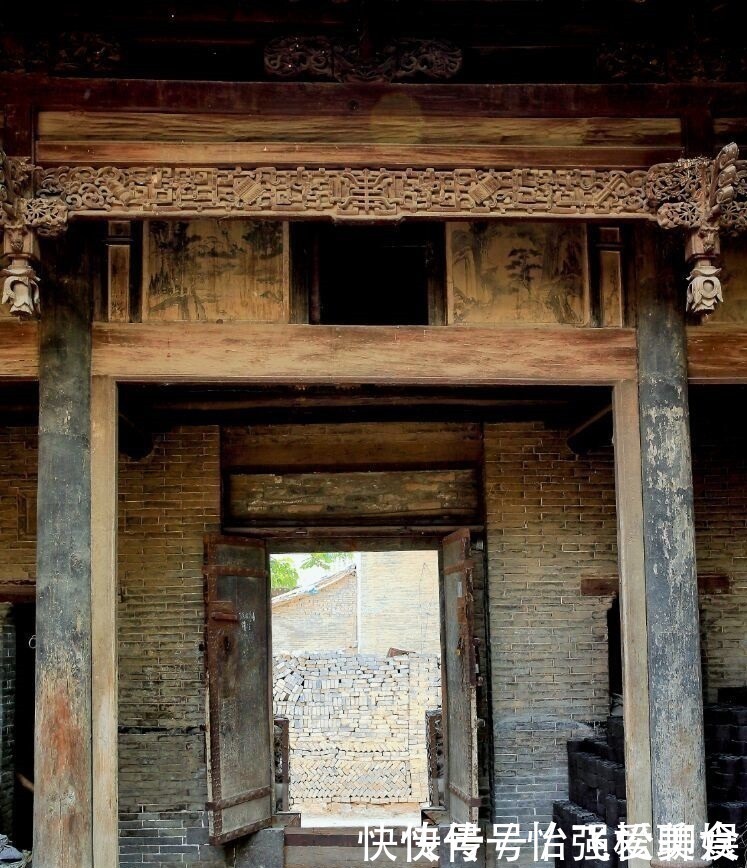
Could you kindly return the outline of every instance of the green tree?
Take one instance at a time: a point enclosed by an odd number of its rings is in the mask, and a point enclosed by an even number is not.
[[[301,563],[300,567],[304,570],[318,568],[330,569],[336,564],[344,560],[346,556],[344,553],[332,553],[317,552],[309,554],[307,558]]]
[[[291,590],[297,587],[299,579],[299,574],[290,557],[271,557],[270,561],[271,583],[271,589],[278,589]]]

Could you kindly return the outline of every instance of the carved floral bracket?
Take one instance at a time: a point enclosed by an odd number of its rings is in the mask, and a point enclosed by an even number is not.
[[[722,298],[717,265],[719,230],[736,231],[747,229],[747,162],[737,162],[737,147],[730,144],[713,160],[703,158],[656,165],[647,171],[580,169],[381,169],[237,167],[33,167],[27,160],[2,157],[0,172],[0,226],[4,231],[4,252],[11,262],[4,271],[3,298],[19,316],[38,313],[38,282],[32,266],[36,235],[54,235],[64,230],[70,218],[126,219],[219,217],[308,218],[371,222],[419,218],[462,219],[521,218],[548,219],[654,219],[664,228],[684,228],[688,233],[686,256],[692,268],[687,306],[695,312],[710,312]]]
[[[686,259],[692,270],[688,279],[687,308],[694,313],[711,313],[723,299],[717,264],[720,251],[719,234],[721,228],[736,230],[745,227],[747,212],[745,205],[745,171],[747,164],[737,164],[739,153],[735,143],[722,148],[715,160],[701,158],[654,166],[647,175],[647,198],[657,208],[656,213],[659,224],[665,228],[684,228],[687,232]]]

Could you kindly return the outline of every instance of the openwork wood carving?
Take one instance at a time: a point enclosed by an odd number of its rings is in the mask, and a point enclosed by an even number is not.
[[[275,39],[266,46],[264,54],[265,71],[270,75],[285,78],[296,78],[304,75],[343,82],[381,83],[420,77],[439,80],[451,79],[460,69],[462,64],[462,54],[459,48],[443,40],[423,39],[402,39],[379,48],[360,42],[342,43],[323,37],[290,36]]]
[[[520,169],[505,171],[466,169],[444,170],[331,169],[219,168],[113,168],[66,167],[38,171],[38,200],[61,202],[71,215],[116,217],[203,216],[313,217],[356,220],[396,220],[406,217],[469,217],[514,216],[589,217],[602,216],[639,217],[648,213],[645,187],[646,173],[587,169]]]
[[[3,231],[3,256],[8,259],[8,264],[0,271],[3,281],[0,303],[9,305],[12,314],[23,317],[35,315],[39,310],[39,298],[38,281],[31,262],[36,248],[33,232],[26,221],[24,192],[30,182],[31,168],[28,162],[20,160],[10,161],[0,151],[0,225]]]
[[[735,207],[739,171],[737,161],[739,154],[736,144],[730,144],[722,149],[715,160],[701,159],[681,160],[676,163],[656,165],[650,170],[646,186],[649,199],[656,208],[658,223],[665,228],[682,228],[689,230],[685,256],[692,269],[689,278],[687,301],[688,311],[699,314],[711,313],[723,299],[717,264],[720,251],[719,228],[744,220],[744,208]]]
[[[58,234],[72,218],[120,219],[221,217],[310,218],[355,221],[395,221],[405,218],[469,218],[638,219],[657,220],[662,227],[688,230],[687,258],[691,268],[688,307],[695,312],[710,312],[721,299],[717,264],[719,231],[747,230],[747,162],[738,162],[736,145],[729,145],[713,161],[705,158],[657,165],[646,171],[579,169],[459,169],[314,168],[280,169],[272,167],[79,167],[35,168],[24,160],[3,158],[0,180],[1,224],[5,237],[5,252],[10,258],[4,294],[17,314],[38,310],[36,279],[32,279],[33,236]]]

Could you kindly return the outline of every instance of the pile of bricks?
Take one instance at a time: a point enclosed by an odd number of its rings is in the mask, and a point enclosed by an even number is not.
[[[607,720],[606,738],[588,738],[568,741],[569,800],[558,801],[553,804],[553,820],[566,836],[566,841],[573,841],[573,825],[606,825],[609,860],[584,859],[583,864],[590,868],[613,868],[617,863],[617,857],[614,851],[615,838],[614,831],[618,824],[626,821],[627,809],[624,758],[624,738],[622,717],[610,716]],[[571,847],[566,847],[565,860],[556,860],[558,868],[575,864]]]
[[[704,713],[707,771],[708,810],[710,823],[718,821],[735,825],[742,835],[747,835],[747,687],[740,690],[724,689],[719,691],[719,703],[705,707]]]
[[[440,704],[440,665],[437,655],[405,655],[389,657],[338,652],[313,652],[305,654],[277,654],[273,658],[274,712],[290,719],[291,804],[318,802],[329,804],[379,804],[424,802],[427,798],[425,711]]]

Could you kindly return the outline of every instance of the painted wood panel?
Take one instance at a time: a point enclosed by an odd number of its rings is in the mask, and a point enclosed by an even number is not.
[[[450,223],[447,228],[448,313],[450,323],[479,325],[523,323],[584,325],[589,319],[587,245],[585,225],[502,221],[494,222]]]
[[[289,297],[287,223],[266,221],[201,219],[192,221],[147,221],[144,232],[143,293],[142,320],[225,322],[287,322],[289,318]]]

